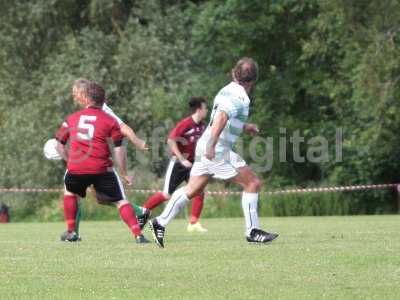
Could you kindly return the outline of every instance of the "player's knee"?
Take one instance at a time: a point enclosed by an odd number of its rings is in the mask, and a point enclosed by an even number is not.
[[[75,194],[70,192],[66,190],[64,190],[64,196],[77,196]]]
[[[119,200],[121,201],[117,201],[116,204],[117,208],[121,208],[123,206],[127,204],[129,204],[131,203],[127,200]]]
[[[184,187],[183,188],[182,192],[186,194],[185,195],[190,199],[197,195],[197,190],[195,186],[188,185]]]

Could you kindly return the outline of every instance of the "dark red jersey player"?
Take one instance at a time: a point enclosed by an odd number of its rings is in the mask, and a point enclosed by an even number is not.
[[[168,143],[172,156],[168,165],[165,177],[163,192],[154,193],[142,206],[150,210],[169,199],[170,195],[174,192],[183,181],[188,181],[192,165],[195,159],[195,153],[196,143],[203,133],[206,127],[205,123],[203,122],[207,115],[207,109],[206,100],[202,97],[192,97],[189,102],[189,107],[191,111],[191,115],[177,123],[176,127],[172,129],[168,137]],[[202,232],[208,231],[198,222],[203,206],[204,194],[196,196],[193,200],[190,221],[187,228],[189,232],[197,231]]]
[[[80,105],[85,108],[69,116],[55,135],[59,143],[57,147],[60,153],[67,161],[67,171],[64,178],[65,187],[64,198],[64,214],[68,230],[61,235],[61,240],[72,242],[81,240],[76,231],[76,223],[75,219],[78,208],[78,197],[86,197],[86,190],[89,186],[93,186],[100,204],[113,204],[118,207],[121,218],[128,226],[138,243],[148,242],[143,236],[134,211],[124,192],[124,188],[118,175],[114,170],[109,147],[109,142],[114,143],[114,153],[121,175],[130,184],[131,180],[127,174],[126,153],[122,143],[123,138],[120,127],[115,119],[102,111],[105,95],[104,88],[93,82],[89,82],[81,92]],[[66,151],[65,145],[69,142],[70,149]]]
[[[113,165],[108,142],[111,140],[115,146],[121,146],[123,137],[119,126],[116,120],[103,111],[98,107],[88,107],[69,116],[58,131],[55,138],[62,144],[66,144],[68,140],[70,141],[67,164],[68,172],[72,174],[100,174],[110,171]]]
[[[171,131],[168,137],[170,140],[174,140],[177,144],[179,151],[182,153],[183,157],[192,163],[194,162],[194,157],[196,144],[199,138],[200,138],[206,127],[205,122],[201,121],[197,123],[195,122],[193,117],[191,116],[185,118],[177,123],[176,127]],[[172,154],[173,156],[177,156],[173,153]]]

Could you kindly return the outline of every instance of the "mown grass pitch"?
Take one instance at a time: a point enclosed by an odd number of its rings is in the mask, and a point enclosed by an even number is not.
[[[64,229],[64,223],[23,223],[0,225],[0,299],[226,299],[398,299],[400,295],[400,216],[359,216],[353,217],[313,217],[269,218],[261,219],[265,229],[280,232],[280,238],[269,246],[249,245],[243,239],[243,219],[204,219],[203,223],[210,231],[205,234],[190,234],[186,232],[186,221],[175,219],[167,229],[166,249],[158,249],[155,244],[141,245],[135,244],[124,224],[120,221],[100,222],[81,222],[82,243],[60,243],[59,236]],[[147,228],[144,233],[150,238],[150,234]]]

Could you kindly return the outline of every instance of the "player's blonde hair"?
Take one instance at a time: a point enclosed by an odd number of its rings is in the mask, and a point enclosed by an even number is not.
[[[80,78],[76,80],[75,80],[73,84],[73,89],[78,90],[76,91],[82,92],[86,94],[88,86],[91,82],[90,80],[84,78]]]
[[[95,103],[95,105],[103,105],[101,104],[105,102],[105,91],[103,87],[95,82],[84,78],[80,78],[76,80],[75,80],[73,84],[73,89],[75,92],[82,93],[86,99]]]
[[[232,78],[236,81],[240,83],[246,83],[254,81],[257,81],[258,77],[258,66],[255,60],[251,58],[247,57],[244,57],[238,61],[235,66],[232,70]]]

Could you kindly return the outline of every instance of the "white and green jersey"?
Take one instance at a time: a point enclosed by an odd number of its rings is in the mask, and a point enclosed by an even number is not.
[[[103,103],[102,110],[112,117],[117,120],[117,121],[120,126],[123,122],[124,123],[113,111],[106,103]]]
[[[201,143],[203,147],[210,140],[211,128],[215,115],[219,112],[224,111],[228,116],[228,121],[220,136],[216,145],[216,152],[219,153],[232,149],[241,133],[243,132],[244,125],[247,121],[248,117],[250,100],[244,88],[240,85],[234,82],[232,82],[219,91],[214,100],[213,108],[209,125],[198,143]]]

